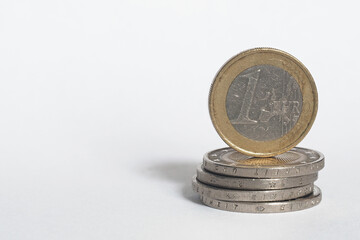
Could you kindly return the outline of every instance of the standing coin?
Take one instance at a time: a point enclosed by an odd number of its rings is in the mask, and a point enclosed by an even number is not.
[[[192,185],[194,191],[199,193],[204,196],[214,199],[218,200],[233,201],[258,202],[263,202],[280,201],[289,200],[305,196],[312,193],[314,184],[311,184],[304,186],[286,189],[270,190],[239,190],[225,189],[214,187],[204,184],[203,184],[196,179],[194,175]]]
[[[197,169],[197,179],[201,182],[210,185],[223,188],[235,189],[254,190],[259,190],[282,189],[303,186],[310,184],[317,180],[318,174],[313,172],[313,174],[295,177],[275,178],[248,178],[225,176],[221,175],[212,173],[205,170],[200,165]]]
[[[314,122],[317,111],[317,90],[311,74],[301,62],[286,52],[269,48],[257,48],[240,53],[228,61],[220,70],[216,76],[211,87],[209,98],[209,105],[210,115],[214,126],[223,140],[230,146],[243,154],[260,157],[274,156],[286,152],[298,144],[306,135]]]
[[[321,190],[315,185],[313,193],[303,197],[292,200],[275,202],[237,202],[218,200],[207,197],[203,195],[200,196],[201,201],[206,205],[217,209],[231,211],[235,212],[256,213],[275,213],[286,212],[297,211],[305,209],[310,208],[319,204],[321,200]]]

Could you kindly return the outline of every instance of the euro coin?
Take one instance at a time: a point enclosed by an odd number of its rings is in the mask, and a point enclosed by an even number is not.
[[[209,109],[212,122],[219,135],[229,146],[242,153],[250,156],[267,157],[278,155],[287,151],[294,147],[303,139],[310,129],[316,117],[318,102],[317,90],[311,74],[301,62],[289,54],[280,50],[269,48],[257,48],[245,51],[230,59],[218,72],[211,86],[209,97]]]
[[[259,178],[278,178],[302,176],[316,173],[324,168],[324,155],[317,151],[305,148],[295,147],[289,151],[273,157],[252,157],[238,152],[231,148],[225,148],[219,149],[209,152],[204,155],[203,162],[204,169],[210,172],[222,175],[238,177]]]
[[[304,186],[284,189],[266,190],[242,190],[224,189],[207,185],[202,183],[196,179],[194,175],[192,185],[194,191],[208,197],[219,200],[232,201],[258,202],[280,201],[289,200],[305,196],[313,192],[313,183]]]
[[[274,178],[250,178],[240,177],[226,176],[212,173],[207,171],[200,165],[197,169],[197,179],[201,182],[213,186],[223,188],[231,189],[254,190],[259,190],[282,189],[291,188],[295,187],[304,186],[315,182],[318,177],[318,173],[316,173],[294,177]]]
[[[204,195],[200,195],[201,201],[206,205],[217,209],[235,212],[256,213],[276,213],[297,211],[307,209],[318,205],[321,201],[322,196],[320,188],[314,185],[314,191],[310,194],[306,196],[291,200],[274,202],[240,202],[219,200],[208,197]]]

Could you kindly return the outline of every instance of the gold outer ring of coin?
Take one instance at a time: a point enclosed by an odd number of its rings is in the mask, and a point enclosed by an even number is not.
[[[270,48],[255,48],[240,53],[232,58],[224,64],[215,77],[210,90],[209,99],[209,108],[211,119],[216,130],[222,139],[232,148],[244,154],[257,157],[269,157],[281,154],[289,150],[298,144],[306,135],[310,129],[315,119],[318,105],[318,97],[315,83],[310,73],[307,69],[301,62],[291,55],[281,50]],[[258,65],[271,65],[285,70],[296,80],[299,85],[302,94],[303,102],[302,110],[298,121],[290,131],[280,138],[269,141],[257,141],[247,138],[239,133],[232,125],[228,117],[226,110],[226,98],[228,90],[232,82],[240,73],[249,68]]]

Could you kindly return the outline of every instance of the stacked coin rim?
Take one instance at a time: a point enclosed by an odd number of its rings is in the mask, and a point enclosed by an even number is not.
[[[197,173],[193,178],[192,186],[194,191],[200,194],[200,199],[205,205],[222,210],[237,212],[256,213],[275,213],[301,210],[313,207],[320,203],[322,197],[321,190],[313,184],[318,178],[318,173],[324,166],[324,156],[320,152],[304,148],[294,148],[295,150],[308,151],[313,151],[318,154],[318,158],[309,163],[300,163],[296,165],[270,166],[228,166],[213,161],[209,159],[208,155],[215,151],[235,151],[230,148],[222,148],[206,153],[203,159],[203,164],[198,166]],[[241,172],[244,176],[240,175]]]

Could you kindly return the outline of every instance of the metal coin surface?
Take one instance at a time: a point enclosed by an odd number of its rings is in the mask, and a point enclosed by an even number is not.
[[[197,169],[197,178],[200,182],[217,187],[223,188],[234,189],[257,190],[263,190],[278,189],[291,188],[295,187],[304,186],[315,182],[318,177],[318,173],[313,173],[313,174],[295,177],[260,179],[262,178],[246,178],[226,176],[216,174],[206,171],[201,165]]]
[[[322,196],[321,191],[317,186],[314,186],[314,190],[313,193],[303,197],[291,200],[274,202],[238,202],[219,200],[214,199],[207,197],[203,195],[200,196],[201,201],[206,205],[217,209],[235,212],[254,213],[276,213],[297,211],[307,209],[318,205],[321,201]]]
[[[229,176],[255,178],[277,178],[301,176],[316,173],[324,167],[324,157],[322,153],[309,149],[296,147],[285,153],[272,157],[251,157],[238,152],[231,148],[225,148],[219,149],[206,153],[203,160],[203,165],[206,170],[217,174]]]
[[[210,186],[202,183],[197,180],[195,175],[193,178],[192,185],[194,191],[199,193],[202,195],[213,199],[229,201],[234,201],[257,202],[263,202],[280,201],[289,200],[297,198],[302,197],[309,194],[313,192],[313,184],[311,184],[304,186],[286,189],[268,190],[240,190],[224,189]]]
[[[260,157],[274,156],[286,152],[298,144],[305,136],[310,129],[315,119],[317,111],[317,90],[311,74],[301,62],[289,54],[280,50],[268,48],[257,48],[245,51],[230,59],[220,70],[216,76],[211,87],[209,98],[209,109],[212,122],[222,139],[230,146],[243,154]]]

